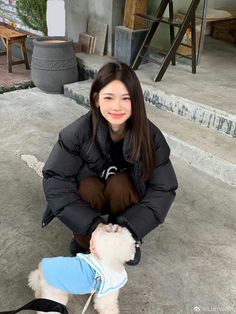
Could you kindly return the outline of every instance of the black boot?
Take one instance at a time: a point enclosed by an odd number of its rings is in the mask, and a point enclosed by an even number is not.
[[[74,238],[73,238],[70,243],[69,248],[70,252],[72,256],[76,256],[77,253],[82,253],[84,254],[89,253],[88,250],[87,250],[78,244]]]
[[[85,235],[80,235],[74,234],[74,236],[70,243],[70,248],[69,246],[70,252],[71,253],[73,257],[74,256],[78,253],[82,253],[87,254],[89,253],[89,249],[90,243],[91,234]]]

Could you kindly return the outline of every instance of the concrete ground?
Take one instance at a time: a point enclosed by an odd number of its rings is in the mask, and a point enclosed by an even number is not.
[[[224,313],[236,313],[236,228],[235,220],[236,196],[235,189],[200,172],[179,159],[172,157],[173,164],[177,174],[179,185],[176,199],[164,224],[145,237],[142,247],[142,261],[137,267],[127,267],[129,278],[127,285],[121,290],[120,299],[121,313],[132,314],[179,314],[219,312]],[[56,219],[44,229],[41,228],[41,217],[46,204],[42,189],[42,180],[35,171],[45,161],[57,138],[59,130],[87,111],[72,100],[61,95],[48,95],[35,88],[29,90],[17,91],[0,95],[0,145],[0,171],[1,175],[0,186],[1,195],[0,202],[0,311],[14,309],[33,299],[33,294],[27,286],[27,276],[37,265],[41,258],[46,256],[69,255],[68,248],[72,233]],[[68,307],[70,314],[79,314],[88,296],[72,297]],[[29,162],[32,155],[37,158],[35,163]],[[90,305],[88,313],[95,313]]]

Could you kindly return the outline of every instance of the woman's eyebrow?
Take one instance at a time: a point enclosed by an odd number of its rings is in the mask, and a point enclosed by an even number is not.
[[[103,95],[115,95],[113,93],[105,92],[104,91]],[[123,93],[125,94],[121,94],[121,96],[129,96],[129,93]]]

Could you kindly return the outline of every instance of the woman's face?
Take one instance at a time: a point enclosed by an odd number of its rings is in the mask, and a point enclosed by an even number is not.
[[[102,115],[108,122],[113,131],[118,131],[124,128],[126,122],[132,114],[131,104],[131,100],[128,91],[126,87],[122,82],[118,80],[114,80],[108,84],[102,89],[100,90],[98,99],[97,106],[100,107],[100,111]]]

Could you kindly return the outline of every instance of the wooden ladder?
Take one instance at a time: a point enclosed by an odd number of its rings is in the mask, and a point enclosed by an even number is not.
[[[171,61],[174,66],[176,63],[176,51],[180,45],[187,46],[185,47],[191,48],[191,57],[186,56],[182,54],[183,57],[188,58],[192,60],[192,73],[196,73],[196,67],[197,63],[196,56],[196,30],[195,13],[200,0],[192,0],[184,17],[183,21],[178,21],[174,19],[173,0],[162,0],[158,9],[155,17],[150,15],[142,14],[135,14],[135,16],[150,22],[151,25],[147,34],[136,57],[132,66],[134,70],[138,69],[138,68],[141,63],[142,59],[144,59],[160,64],[159,70],[154,79],[155,82],[161,80]],[[169,25],[170,35],[170,39],[171,45],[162,62],[159,62],[153,58],[150,58],[145,55],[146,50],[148,49],[151,41],[160,23],[164,23]],[[188,28],[191,29],[191,45],[188,45],[181,42]],[[169,18],[162,17],[167,7],[168,5],[169,11]],[[175,28],[179,29],[177,34],[175,36]]]

